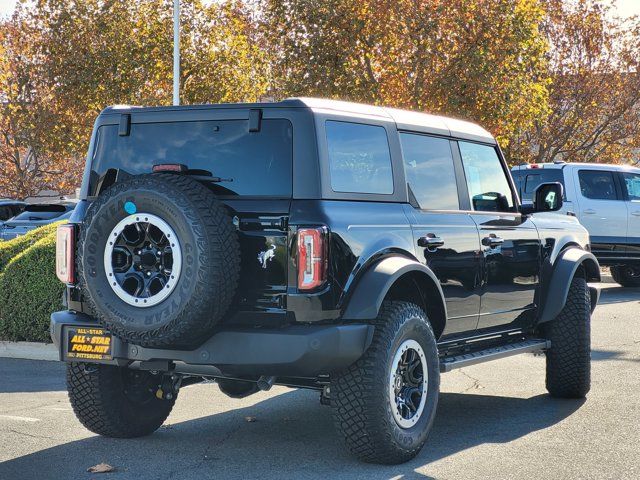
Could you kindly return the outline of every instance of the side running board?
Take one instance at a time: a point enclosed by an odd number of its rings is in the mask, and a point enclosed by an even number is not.
[[[540,339],[529,339],[521,341],[472,352],[440,358],[440,371],[444,373],[455,369],[515,355],[523,353],[541,352],[549,348],[551,344],[550,340]]]

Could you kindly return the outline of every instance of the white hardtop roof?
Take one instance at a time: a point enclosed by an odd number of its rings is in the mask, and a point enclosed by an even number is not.
[[[109,107],[103,110],[102,114],[120,114],[127,111],[165,111],[198,110],[241,107],[248,108],[278,108],[305,107],[316,113],[328,112],[341,114],[347,117],[377,118],[395,122],[399,130],[405,130],[470,140],[492,144],[496,144],[495,139],[488,131],[476,124],[458,119],[418,112],[329,99],[302,97],[295,97],[276,102],[240,103],[212,104],[153,107],[139,107],[124,105],[117,105]]]
[[[373,116],[387,119],[395,122],[399,130],[406,130],[448,136],[494,144],[497,142],[488,131],[476,124],[462,120],[413,111],[342,101],[304,97],[292,99],[301,102],[313,111],[329,111],[360,115]]]
[[[594,170],[609,170],[627,172],[640,173],[640,168],[634,166],[628,165],[581,162],[556,162],[552,163],[547,163],[525,164],[513,167],[513,170],[534,170],[539,168],[550,169],[560,169],[568,166],[581,167]],[[535,167],[531,166],[535,164]]]

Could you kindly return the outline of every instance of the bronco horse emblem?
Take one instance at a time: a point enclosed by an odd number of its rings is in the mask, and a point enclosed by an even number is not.
[[[259,262],[262,266],[263,269],[266,269],[268,261],[272,261],[275,256],[276,245],[272,244],[271,243],[270,249],[260,252],[257,257]]]

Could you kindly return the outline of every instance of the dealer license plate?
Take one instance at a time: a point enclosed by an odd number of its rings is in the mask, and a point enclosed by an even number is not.
[[[112,335],[105,330],[98,328],[74,327],[67,330],[67,358],[77,360],[112,360]]]

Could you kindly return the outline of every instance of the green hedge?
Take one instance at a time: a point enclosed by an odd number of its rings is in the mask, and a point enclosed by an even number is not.
[[[49,325],[51,313],[62,308],[62,297],[65,287],[55,276],[55,233],[56,225],[48,225],[30,233],[30,238],[17,243],[23,249],[9,261],[0,273],[0,338],[4,340],[25,341],[41,341],[50,342]],[[19,238],[0,245],[0,250],[4,248]],[[11,249],[19,248],[14,244]]]
[[[43,238],[52,234],[55,235],[56,230],[58,225],[65,222],[57,222],[32,230],[26,234],[8,241],[0,242],[0,272],[2,272],[7,265],[14,257],[34,244]]]

